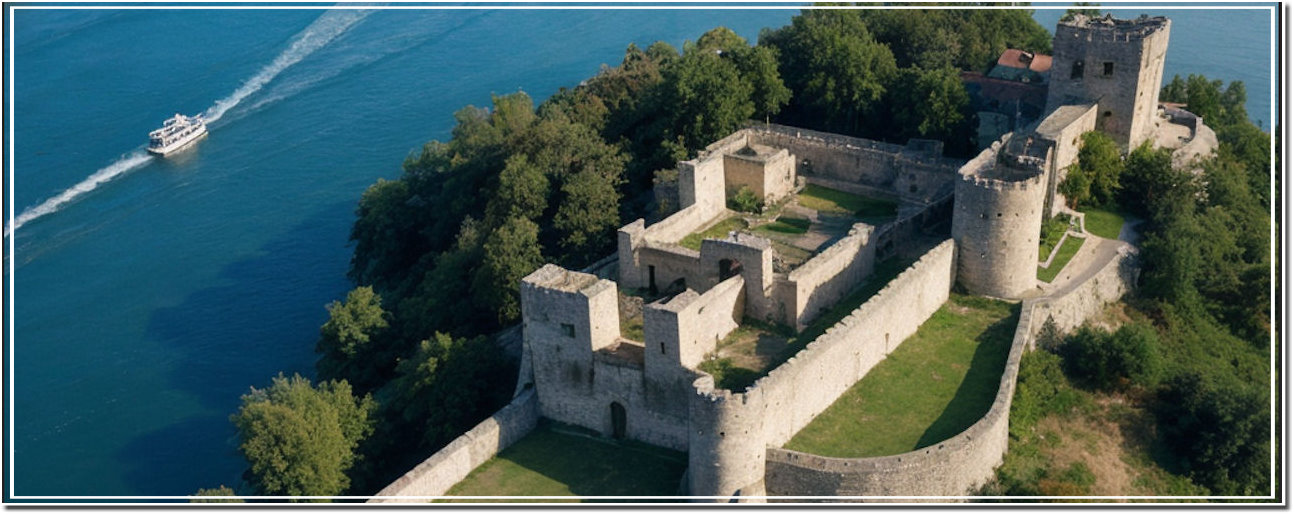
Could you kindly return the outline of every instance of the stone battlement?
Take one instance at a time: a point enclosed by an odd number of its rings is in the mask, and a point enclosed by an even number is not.
[[[1046,161],[1027,155],[1010,155],[1007,151],[1013,140],[1013,134],[1008,133],[958,170],[959,180],[978,188],[995,191],[1027,190],[1036,187],[1045,187],[1046,177]]]
[[[1148,37],[1170,26],[1170,20],[1164,16],[1150,17],[1144,15],[1135,19],[1117,19],[1109,15],[1094,18],[1083,15],[1076,15],[1072,20],[1059,22],[1057,29],[1058,33],[1063,29],[1088,33],[1092,40],[1110,42],[1129,42]]]

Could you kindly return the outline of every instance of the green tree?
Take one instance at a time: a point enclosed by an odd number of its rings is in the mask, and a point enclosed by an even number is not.
[[[975,133],[974,118],[969,96],[956,70],[950,67],[927,70],[912,68],[900,70],[889,95],[892,115],[896,131],[901,139],[920,138],[936,139],[944,142],[946,151],[956,155],[964,155],[973,150],[973,137]]]
[[[1145,388],[1152,388],[1157,384],[1162,368],[1160,360],[1158,334],[1153,327],[1140,323],[1130,323],[1121,327],[1112,334],[1100,329],[1083,326],[1067,339],[1061,350],[1066,368],[1072,376],[1100,390],[1113,391],[1122,391],[1133,385]]]
[[[495,312],[499,325],[515,322],[520,316],[519,284],[522,278],[543,264],[544,259],[540,251],[538,240],[538,226],[527,219],[515,217],[507,221],[487,238],[483,246],[482,262],[476,273],[473,283],[472,293],[476,306]]]
[[[429,450],[437,449],[486,418],[503,406],[511,396],[516,376],[515,370],[493,342],[484,337],[469,339],[455,339],[438,332],[432,339],[420,342],[412,356],[399,362],[395,378],[391,381],[392,408],[405,423],[416,426],[421,433],[421,448]]]
[[[492,226],[500,225],[508,218],[517,217],[533,220],[538,219],[547,208],[550,191],[549,181],[541,168],[532,163],[526,154],[513,154],[507,160],[504,169],[500,172],[498,189],[487,205],[487,219]]]
[[[1124,163],[1124,170],[1120,177],[1121,192],[1118,197],[1123,208],[1140,216],[1150,218],[1155,213],[1167,210],[1184,209],[1194,204],[1193,198],[1197,190],[1188,172],[1173,170],[1170,151],[1163,149],[1156,149],[1146,143],[1130,152]]]
[[[887,88],[897,73],[895,59],[889,47],[877,41],[855,11],[807,10],[792,19],[791,25],[766,34],[761,44],[777,48],[784,79],[793,92],[792,107],[796,114],[792,122],[803,121],[813,127],[852,135],[873,136],[878,135],[885,125],[878,115],[884,112],[882,104]]]
[[[412,264],[420,254],[416,227],[409,213],[408,204],[411,198],[408,184],[403,181],[389,181],[380,179],[370,187],[362,195],[356,212],[357,218],[351,230],[350,238],[355,244],[349,275],[354,282],[364,284],[389,283],[391,278]]]
[[[204,497],[225,497],[238,495],[233,489],[222,484],[216,488],[200,488],[189,501],[191,503],[245,503],[243,499],[236,498],[230,499],[204,499]]]
[[[1110,136],[1098,131],[1091,131],[1081,135],[1082,143],[1078,152],[1076,164],[1083,172],[1084,179],[1088,180],[1090,199],[1097,205],[1110,205],[1115,201],[1120,185],[1119,180],[1124,168],[1118,145]],[[1075,198],[1070,200],[1076,205],[1081,203],[1087,198]]]
[[[344,380],[323,382],[316,389],[308,379],[295,375],[289,379],[279,374],[268,389],[253,389],[242,397],[242,406],[231,418],[237,428],[240,441],[239,449],[250,465],[250,481],[257,492],[267,495],[298,496],[336,496],[344,493],[351,482],[345,473],[359,458],[354,452],[360,440],[372,432],[371,414],[376,407],[369,395],[359,399],[352,396],[350,385]]]
[[[1076,2],[1073,8],[1067,9],[1060,21],[1064,22],[1074,19],[1076,15],[1082,15],[1091,18],[1096,18],[1101,16],[1101,10],[1090,7],[1099,7],[1099,3],[1089,2]]]
[[[1065,177],[1057,186],[1058,192],[1064,196],[1070,208],[1078,208],[1080,204],[1085,204],[1091,197],[1091,191],[1092,179],[1079,163],[1076,162],[1067,167]]]
[[[316,350],[321,355],[316,367],[321,377],[328,379],[346,379],[366,391],[380,384],[384,372],[388,372],[394,364],[394,357],[387,348],[386,331],[389,326],[388,315],[381,305],[381,297],[369,286],[360,286],[349,292],[344,303],[334,301],[328,305],[329,319],[321,328]]]
[[[1200,374],[1188,373],[1173,378],[1160,393],[1155,409],[1160,439],[1188,470],[1192,480],[1209,487],[1215,495],[1262,495],[1268,492],[1270,441],[1269,421],[1270,417],[1266,393],[1257,388],[1243,386],[1231,381],[1206,378]]]

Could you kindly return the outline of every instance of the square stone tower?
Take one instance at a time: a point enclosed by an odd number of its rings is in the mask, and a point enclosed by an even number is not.
[[[1164,17],[1141,17],[1131,20],[1121,20],[1110,17],[1094,18],[1078,15],[1071,20],[1058,23],[1053,44],[1053,59],[1046,112],[1052,112],[1064,105],[1092,102],[1098,103],[1096,128],[1110,135],[1126,153],[1153,136],[1171,21]]]

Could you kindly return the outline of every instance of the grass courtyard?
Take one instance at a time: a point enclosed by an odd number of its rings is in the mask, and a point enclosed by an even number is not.
[[[675,496],[687,462],[686,454],[635,442],[610,440],[575,435],[542,426],[474,470],[445,494],[452,496]],[[576,502],[570,499],[515,499],[514,502]],[[452,499],[445,502],[509,502],[497,499]]]
[[[969,427],[986,413],[995,398],[1019,314],[1019,305],[953,293],[947,302],[906,341],[786,444],[787,449],[833,457],[864,457],[893,455],[925,447],[954,436]]]
[[[850,214],[859,218],[865,222],[873,224],[890,221],[897,213],[897,204],[891,201],[866,197],[832,189],[813,184],[808,184],[799,195],[797,201],[801,206],[821,212],[844,214]]]

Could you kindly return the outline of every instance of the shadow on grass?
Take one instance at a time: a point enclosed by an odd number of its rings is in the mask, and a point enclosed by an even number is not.
[[[977,346],[966,374],[953,397],[940,415],[919,438],[916,449],[933,445],[957,435],[971,426],[988,412],[996,396],[1020,314],[1020,304],[1011,307],[1012,315],[991,325],[976,337]]]

